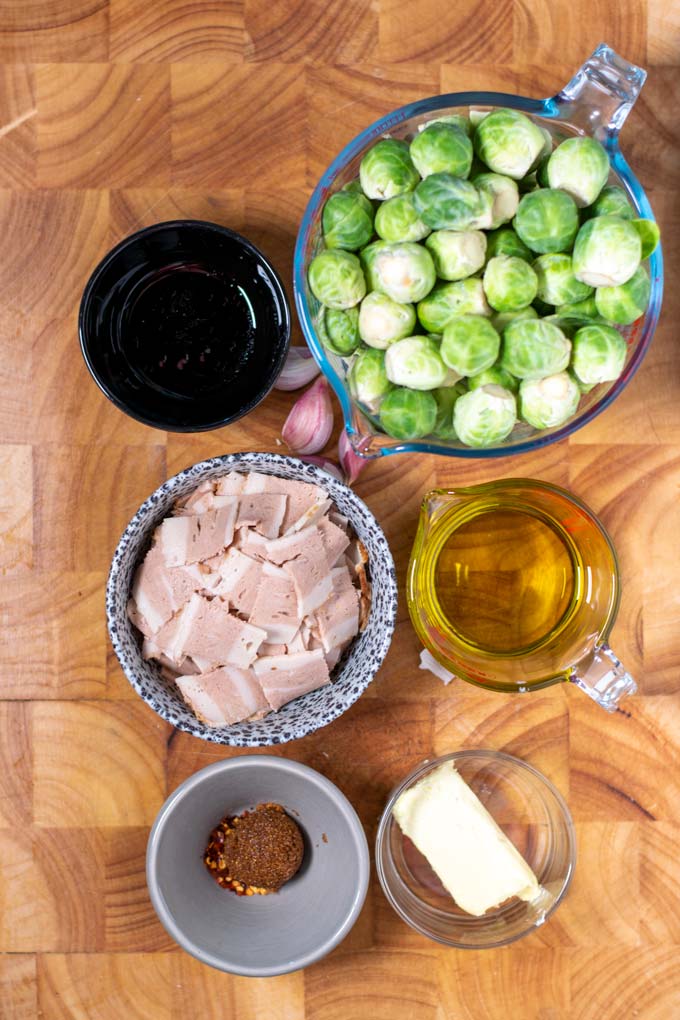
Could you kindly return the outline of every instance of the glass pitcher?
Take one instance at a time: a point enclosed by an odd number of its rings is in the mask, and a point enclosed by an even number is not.
[[[296,307],[307,343],[335,391],[342,408],[345,426],[354,450],[366,458],[394,453],[418,451],[454,456],[482,458],[524,452],[560,440],[586,424],[607,407],[625,387],[641,363],[658,322],[663,289],[662,247],[658,246],[647,262],[652,287],[646,314],[630,326],[622,328],[628,347],[624,371],[616,381],[599,384],[581,398],[577,413],[564,424],[537,432],[520,421],[505,440],[485,449],[472,449],[455,440],[425,439],[406,442],[383,434],[368,409],[352,399],[347,379],[351,359],[334,355],[322,344],[321,306],[310,290],[307,275],[308,265],[323,245],[322,212],[327,198],[357,176],[362,156],[383,135],[410,140],[424,122],[441,115],[505,107],[521,110],[546,129],[557,143],[572,135],[589,134],[601,141],[608,151],[611,165],[610,182],[622,186],[639,217],[654,218],[650,203],[619,149],[619,133],[644,84],[647,72],[617,55],[608,45],[601,44],[558,94],[542,100],[495,92],[462,92],[435,96],[401,107],[372,124],[345,147],[322,176],[305,211],[296,242],[294,276]]]
[[[490,690],[513,692],[533,691],[563,681],[572,681],[609,712],[615,710],[621,697],[636,692],[636,684],[606,643],[617,614],[620,598],[620,575],[614,546],[600,521],[577,497],[554,485],[531,479],[509,479],[457,490],[433,490],[424,498],[407,576],[407,599],[412,622],[421,641],[439,663],[460,679]]]

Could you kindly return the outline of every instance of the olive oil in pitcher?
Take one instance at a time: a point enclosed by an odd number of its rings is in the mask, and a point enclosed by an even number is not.
[[[435,566],[433,595],[450,625],[463,642],[478,646],[492,654],[516,653],[544,640],[555,631],[583,590],[577,578],[581,568],[575,551],[560,533],[557,526],[528,511],[482,507],[479,512],[455,528],[444,541]]]
[[[583,672],[605,653],[607,637],[616,616],[620,594],[618,568],[614,549],[604,527],[582,502],[556,486],[528,479],[513,479],[457,490],[434,490],[425,498],[409,567],[407,595],[411,619],[423,644],[445,668],[462,679],[498,691],[533,690],[568,678],[580,683]]]

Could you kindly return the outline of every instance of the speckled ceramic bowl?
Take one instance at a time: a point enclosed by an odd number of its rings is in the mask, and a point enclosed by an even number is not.
[[[238,453],[205,460],[186,469],[164,483],[143,503],[126,528],[114,553],[106,590],[106,615],[111,642],[125,675],[142,698],[163,718],[185,732],[209,741],[236,746],[264,746],[278,744],[302,737],[333,721],[358,699],[373,678],[387,653],[394,628],[397,608],[397,587],[393,559],[384,533],[362,500],[349,488],[318,467],[283,455],[263,453]],[[367,627],[352,643],[332,673],[333,683],[299,698],[261,720],[214,728],[201,723],[186,706],[176,687],[161,676],[157,665],[142,658],[138,634],[128,619],[126,609],[134,569],[147,551],[153,530],[169,512],[175,500],[190,493],[204,479],[219,477],[231,470],[254,471],[317,484],[326,490],[340,512],[346,516],[368,552],[372,591],[371,609]]]

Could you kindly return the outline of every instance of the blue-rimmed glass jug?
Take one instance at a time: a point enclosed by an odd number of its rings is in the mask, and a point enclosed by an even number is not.
[[[627,385],[642,361],[659,318],[663,286],[662,252],[659,245],[647,263],[651,280],[651,296],[645,316],[623,330],[629,348],[624,371],[617,381],[600,384],[582,398],[577,414],[564,425],[538,432],[521,421],[505,441],[484,450],[467,448],[457,441],[425,440],[405,442],[388,437],[377,428],[369,411],[352,400],[346,381],[349,361],[330,353],[320,342],[318,326],[320,306],[308,287],[307,266],[322,246],[321,214],[327,197],[357,176],[363,154],[383,135],[409,139],[421,124],[437,114],[488,110],[494,107],[518,108],[534,118],[549,131],[557,143],[572,135],[589,134],[599,139],[606,147],[611,161],[611,181],[623,187],[639,217],[654,218],[649,200],[619,149],[619,132],[646,79],[646,72],[618,56],[610,47],[602,43],[576,73],[570,82],[552,98],[536,99],[495,92],[461,92],[432,97],[399,108],[368,127],[342,150],[319,181],[303,216],[296,245],[294,279],[297,310],[307,342],[339,398],[348,435],[356,452],[371,457],[400,452],[419,451],[465,457],[503,456],[529,451],[567,437],[605,409]]]

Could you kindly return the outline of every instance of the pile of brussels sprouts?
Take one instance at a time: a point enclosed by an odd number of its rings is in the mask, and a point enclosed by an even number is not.
[[[344,360],[352,397],[385,433],[402,441],[430,436],[479,448],[500,443],[520,419],[538,430],[561,425],[575,414],[581,395],[597,384],[614,380],[623,372],[627,346],[616,326],[630,324],[644,313],[650,296],[649,276],[641,264],[655,248],[659,234],[654,221],[637,219],[622,188],[607,184],[610,168],[606,150],[592,137],[570,137],[553,149],[550,133],[516,110],[498,109],[488,113],[444,116],[423,126],[411,142],[383,137],[362,158],[359,178],[328,198],[321,216],[325,247],[309,264],[309,287],[322,306],[317,324],[323,345]]]

